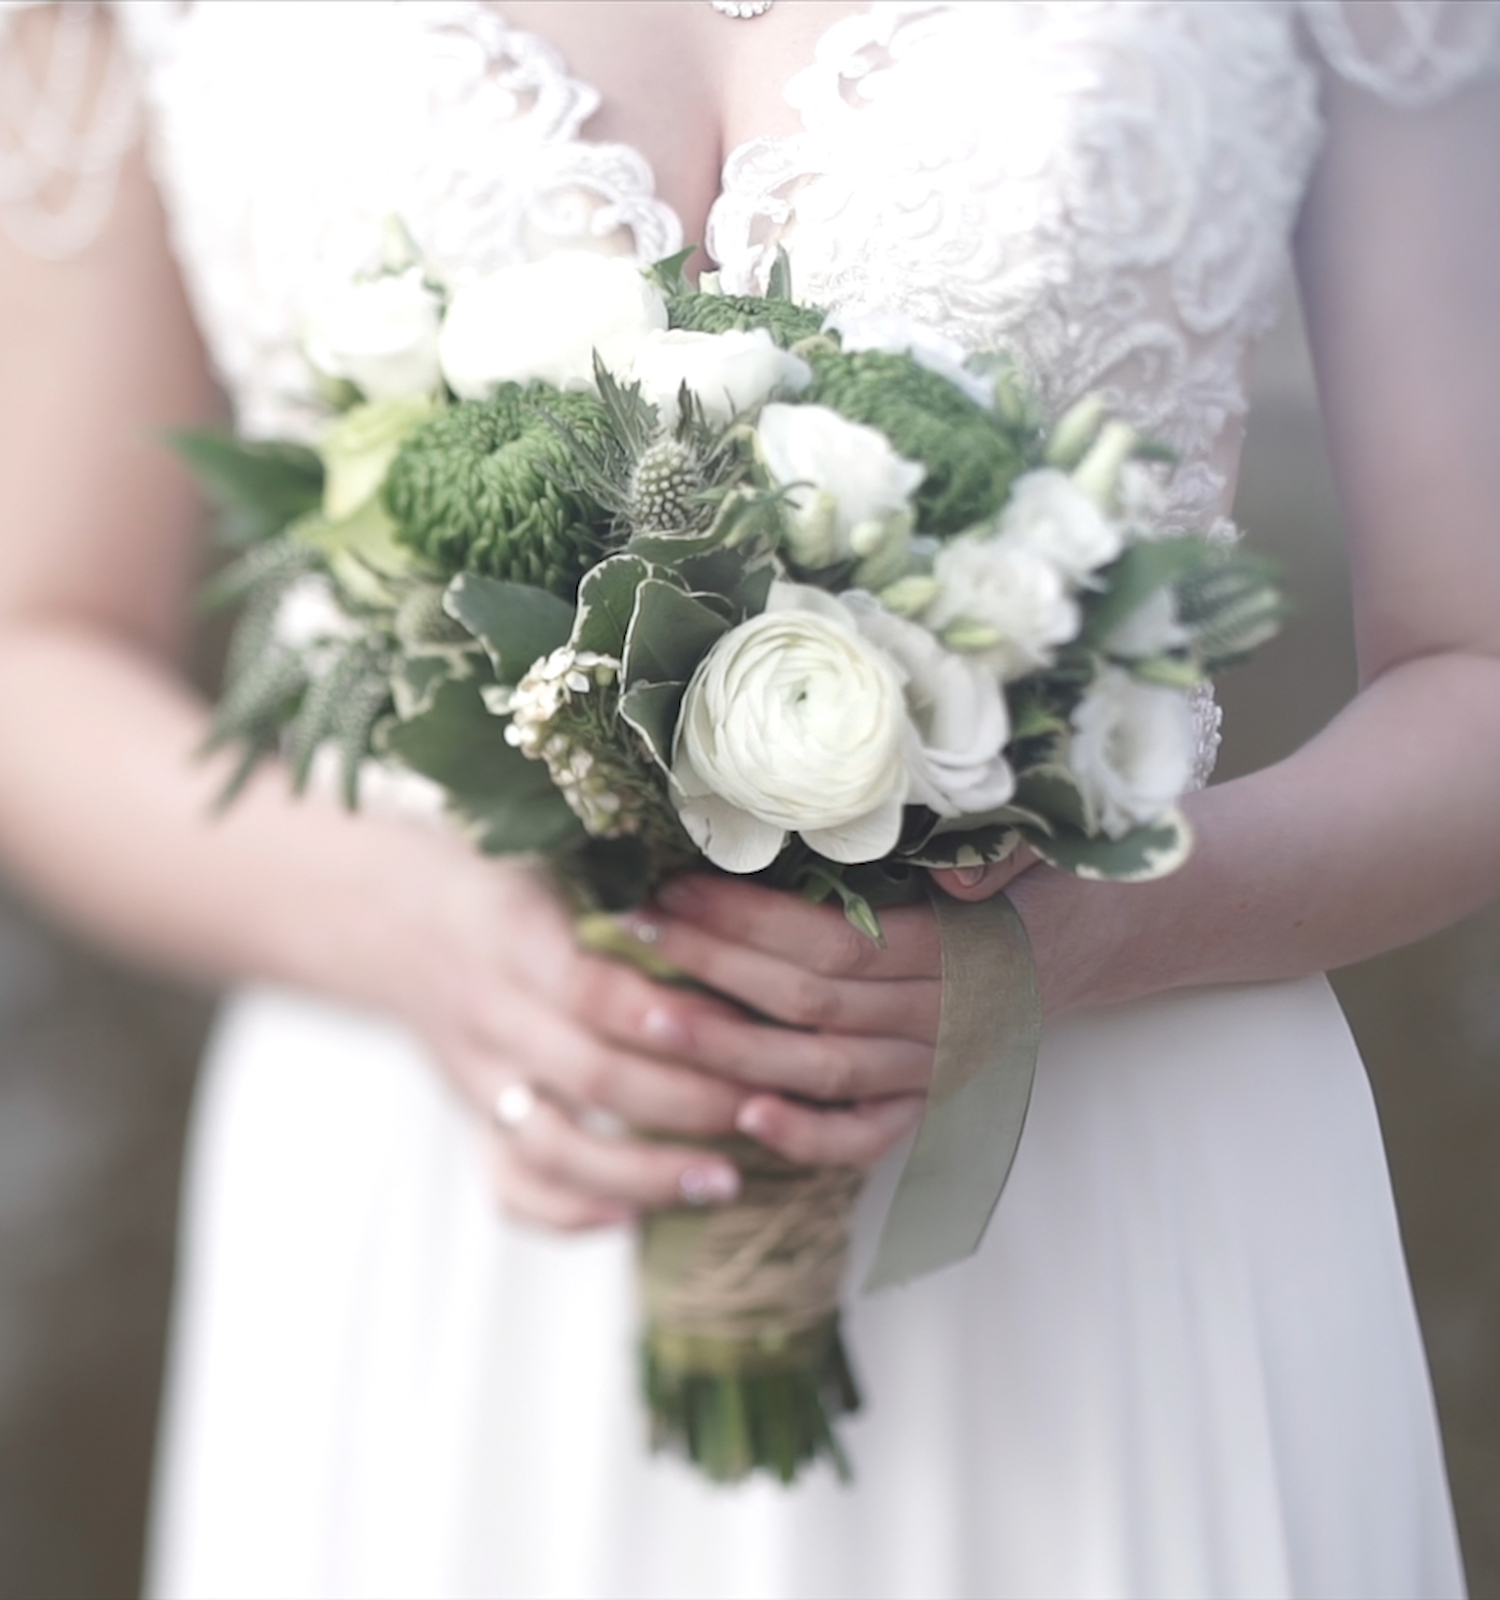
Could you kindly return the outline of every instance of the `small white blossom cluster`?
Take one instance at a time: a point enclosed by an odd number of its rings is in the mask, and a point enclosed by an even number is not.
[[[621,663],[613,657],[563,646],[536,661],[515,687],[490,687],[484,695],[488,710],[511,718],[504,732],[507,742],[531,759],[545,762],[551,779],[590,834],[596,837],[612,837],[636,831],[640,820],[628,811],[621,796],[611,788],[596,755],[557,724],[560,716],[571,707],[575,699],[616,681]]]

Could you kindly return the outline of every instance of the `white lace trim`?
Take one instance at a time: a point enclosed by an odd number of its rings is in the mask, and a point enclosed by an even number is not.
[[[1335,73],[1393,105],[1412,108],[1433,105],[1479,77],[1500,67],[1500,4],[1493,0],[1322,0],[1301,0],[1303,19],[1324,60]]]
[[[15,17],[32,0],[0,0],[0,227],[26,253],[49,260],[76,256],[101,233],[111,209],[120,166],[137,133],[139,108],[138,79],[134,59],[113,28],[99,29],[91,3],[61,3],[39,75],[8,39]],[[90,83],[96,71],[99,79],[90,104]]]

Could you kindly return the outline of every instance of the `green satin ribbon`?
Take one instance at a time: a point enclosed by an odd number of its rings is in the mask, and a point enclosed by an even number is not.
[[[1041,1033],[1041,997],[1030,943],[1020,916],[1005,896],[965,904],[935,890],[932,897],[941,939],[943,989],[935,1063],[923,1120],[902,1172],[864,1288],[865,1292],[903,1282],[965,1258],[977,1249],[1010,1172],[1029,1106]]]

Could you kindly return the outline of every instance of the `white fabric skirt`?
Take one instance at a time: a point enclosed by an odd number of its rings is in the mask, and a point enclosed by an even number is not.
[[[1047,1032],[1029,1121],[1009,1186],[978,1255],[914,1285],[851,1303],[846,1332],[867,1405],[843,1426],[857,1481],[847,1489],[821,1468],[790,1492],[769,1481],[715,1489],[677,1461],[648,1455],[637,1397],[631,1238],[623,1231],[562,1240],[513,1226],[489,1202],[470,1125],[413,1042],[385,1024],[291,994],[250,991],[226,1008],[205,1069],[186,1178],[182,1257],[149,1580],[157,1596],[1339,1596],[1459,1596],[1463,1584],[1433,1407],[1373,1105],[1360,1060],[1324,981],[1175,994],[1067,1019]],[[896,1172],[889,1161],[867,1189],[856,1246],[867,1257]]]

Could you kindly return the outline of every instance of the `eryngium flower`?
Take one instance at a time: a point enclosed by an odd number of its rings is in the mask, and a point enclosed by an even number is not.
[[[599,557],[607,516],[588,495],[565,487],[573,473],[569,450],[551,417],[585,439],[602,439],[606,426],[601,405],[593,395],[506,384],[489,400],[445,408],[406,439],[388,474],[383,496],[401,540],[448,571],[464,570],[537,586],[571,599],[582,573]]]

